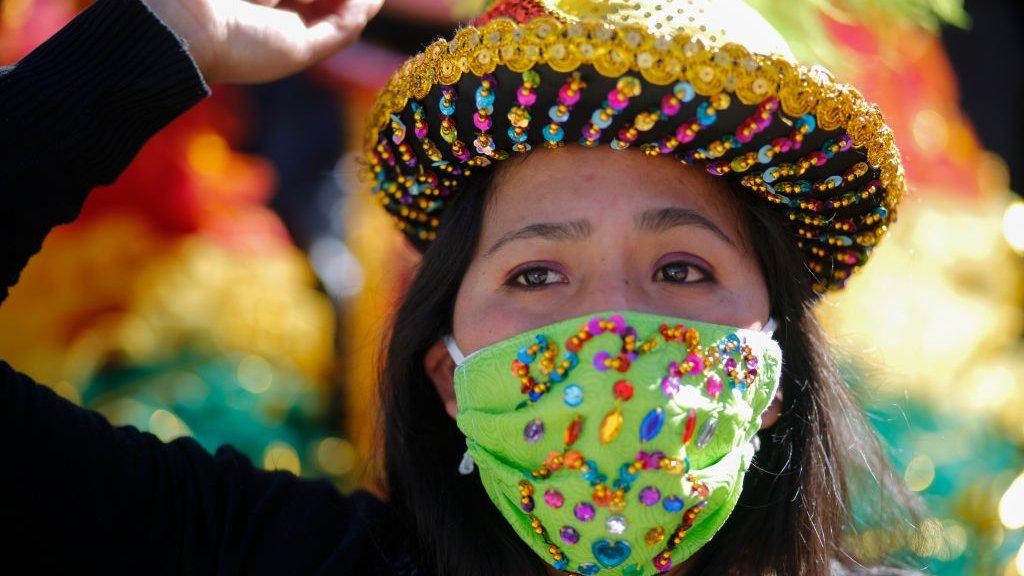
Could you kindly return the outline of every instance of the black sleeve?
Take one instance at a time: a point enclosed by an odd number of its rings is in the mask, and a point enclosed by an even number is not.
[[[327,481],[306,481],[287,473],[256,470],[244,456],[227,446],[212,455],[188,437],[166,444],[131,427],[114,428],[98,413],[77,407],[0,360],[0,535],[3,566],[26,565],[25,573],[76,573],[293,574],[313,572],[340,542],[348,542],[354,551],[371,547],[355,529],[355,521],[378,504],[366,494],[343,498]],[[91,188],[114,181],[147,139],[210,92],[180,40],[140,0],[99,0],[17,65],[0,70],[0,303],[52,227],[74,220]]]
[[[91,188],[113,183],[146,141],[173,119],[208,95],[210,91],[180,39],[140,0],[99,0],[20,62],[0,72],[0,303],[5,299],[31,255],[38,251],[50,228],[76,219]]]

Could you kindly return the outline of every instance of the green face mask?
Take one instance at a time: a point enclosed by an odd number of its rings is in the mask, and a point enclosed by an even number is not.
[[[752,440],[759,429],[760,417],[776,393],[781,369],[781,350],[769,333],[637,312],[609,312],[562,321],[520,334],[477,351],[464,358],[451,337],[445,339],[456,364],[457,425],[467,438],[467,457],[475,461],[486,493],[522,539],[555,568],[585,574],[635,575],[664,573],[696,552],[724,524],[739,497],[743,478],[755,450]]]

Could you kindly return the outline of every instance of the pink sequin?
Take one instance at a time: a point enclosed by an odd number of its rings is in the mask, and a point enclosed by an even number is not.
[[[708,377],[706,384],[707,393],[713,397],[717,397],[721,393],[723,389],[723,384],[720,378],[714,375]]]
[[[560,491],[553,489],[548,489],[544,495],[544,500],[551,508],[561,508],[564,503],[564,495]]]
[[[681,108],[681,101],[672,94],[666,94],[661,101],[661,112],[669,116],[673,116],[678,113]]]
[[[577,90],[575,91],[571,91],[569,85],[563,85],[560,89],[558,99],[559,99],[559,103],[568,106],[573,106],[581,99],[581,91]]]
[[[704,364],[702,358],[692,353],[686,357],[686,362],[691,364],[692,366],[689,372],[690,375],[697,375],[703,372]]]
[[[517,91],[517,100],[520,105],[527,107],[531,106],[537,101],[537,95],[535,91],[530,90],[525,86],[521,86]]]

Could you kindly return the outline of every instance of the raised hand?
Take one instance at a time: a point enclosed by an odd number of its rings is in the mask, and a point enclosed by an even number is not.
[[[187,42],[188,49],[206,80],[212,83],[257,83],[271,81],[297,72],[331,55],[355,40],[367,22],[379,10],[382,0],[143,0],[170,28]]]

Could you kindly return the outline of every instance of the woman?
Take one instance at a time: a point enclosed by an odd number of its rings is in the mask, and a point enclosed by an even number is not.
[[[424,256],[414,281],[396,316],[381,375],[387,504],[363,492],[341,497],[329,484],[256,469],[229,446],[210,456],[189,438],[166,444],[132,429],[113,429],[99,416],[71,405],[3,364],[1,416],[13,453],[0,492],[4,524],[18,527],[10,553],[51,572],[105,566],[108,571],[503,574],[791,574],[868,573],[847,541],[854,492],[864,485],[896,519],[909,505],[830,360],[811,310],[820,293],[841,287],[884,233],[903,188],[898,156],[880,116],[849,89],[792,67],[776,34],[742,3],[492,2],[477,24],[409,61],[380,95],[368,136],[366,160],[377,196]],[[10,286],[51,225],[73,219],[89,187],[113,179],[144,139],[206,91],[175,37],[138,1],[103,0],[0,80],[0,109],[27,111],[5,118],[4,149],[19,155],[0,179],[16,199],[3,216],[5,287]],[[206,79],[257,82],[300,68],[349,40],[372,9],[346,4],[353,21],[309,27],[279,7],[234,3],[239,19],[208,2],[152,2],[147,4],[182,38]],[[59,98],[61,61],[84,53],[72,89],[105,98]],[[42,154],[53,135],[74,128],[54,161]],[[123,73],[117,82],[89,74],[100,64]],[[137,33],[117,36],[103,32],[114,22]],[[27,194],[45,176],[47,194]],[[653,31],[674,31],[675,45]]]

